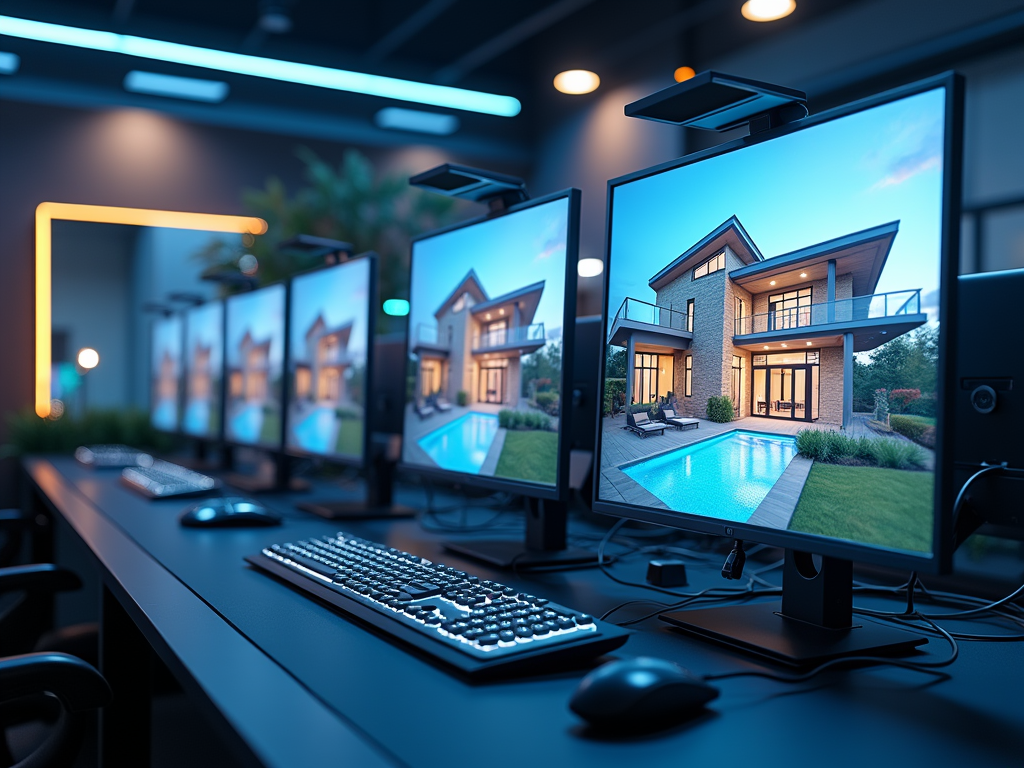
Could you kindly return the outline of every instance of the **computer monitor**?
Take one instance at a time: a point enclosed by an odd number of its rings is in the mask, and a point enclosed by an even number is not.
[[[604,391],[616,404],[599,429],[594,507],[602,513],[786,548],[783,603],[677,612],[662,617],[692,633],[793,664],[853,653],[904,651],[921,640],[901,631],[852,622],[852,560],[928,572],[948,569],[951,555],[953,425],[951,391],[955,366],[956,281],[963,89],[959,77],[947,74],[609,181]]]
[[[219,441],[222,435],[223,415],[224,324],[225,320],[224,302],[214,301],[192,307],[184,311],[185,338],[184,359],[184,405],[181,423],[181,432],[204,442]]]
[[[152,326],[150,360],[150,418],[152,426],[163,432],[178,433],[180,426],[183,335],[183,325],[181,316],[176,313],[155,319]]]
[[[404,467],[451,481],[522,494],[530,500],[526,548],[521,542],[480,542],[445,546],[499,565],[527,566],[568,557],[564,548],[564,503],[568,497],[568,478],[572,372],[580,193],[569,190],[512,206],[499,215],[484,217],[417,238],[412,246],[407,383],[402,450]],[[533,539],[532,533],[544,529],[543,520],[548,519],[548,542]]]

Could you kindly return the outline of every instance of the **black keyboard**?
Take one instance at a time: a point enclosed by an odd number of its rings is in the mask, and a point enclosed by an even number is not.
[[[213,478],[167,461],[154,460],[151,466],[127,467],[122,470],[122,482],[132,489],[151,499],[159,499],[207,495],[221,486],[220,482]]]
[[[81,446],[77,448],[74,455],[77,461],[86,466],[97,468],[121,468],[133,466],[147,466],[152,464],[153,460],[152,456],[140,450],[122,444],[101,445]]]
[[[630,634],[624,629],[517,589],[374,542],[340,532],[336,534],[271,546],[245,559],[259,569],[274,574],[352,616],[362,619],[394,638],[414,645],[418,650],[469,675],[533,668],[539,670],[599,656],[622,645]]]

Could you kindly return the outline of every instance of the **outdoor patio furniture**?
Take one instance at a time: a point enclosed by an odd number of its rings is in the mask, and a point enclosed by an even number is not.
[[[435,413],[435,408],[427,404],[418,404],[414,406],[415,413],[422,419],[429,417]]]
[[[439,411],[443,413],[451,410],[453,406],[450,402],[446,400],[443,396],[438,396],[434,402],[434,407]]]
[[[675,427],[681,431],[687,429],[694,429],[699,428],[699,419],[676,416],[674,409],[662,409],[662,420],[665,424]]]
[[[756,406],[757,404],[757,410],[758,414],[765,414],[767,407],[767,403],[762,400],[758,400]]]
[[[627,413],[627,418],[628,422],[627,428],[639,435],[641,438],[645,438],[649,435],[655,433],[664,434],[665,426],[664,424],[652,422],[648,413],[643,412],[633,414]]]

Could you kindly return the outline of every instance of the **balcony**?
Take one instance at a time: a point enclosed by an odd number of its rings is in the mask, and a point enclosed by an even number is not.
[[[616,346],[626,346],[630,337],[642,343],[664,345],[674,349],[687,349],[692,338],[692,327],[687,313],[682,311],[649,303],[637,299],[626,297],[612,321],[609,337],[609,343]]]
[[[411,340],[411,351],[417,354],[422,351],[436,354],[447,355],[450,349],[450,343],[448,339],[442,341],[439,337],[439,329],[435,324],[419,323],[416,327]]]
[[[523,352],[534,352],[546,343],[545,327],[543,323],[535,323],[528,325],[496,330],[486,333],[473,336],[472,351],[476,353],[511,348],[516,348]]]

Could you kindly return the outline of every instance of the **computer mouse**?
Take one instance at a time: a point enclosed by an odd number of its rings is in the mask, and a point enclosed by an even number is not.
[[[622,731],[649,731],[677,724],[700,713],[704,705],[718,696],[718,690],[672,662],[651,657],[636,657],[607,663],[587,675],[581,682],[569,703],[570,709],[589,723],[604,729]]]
[[[255,501],[239,497],[215,497],[202,500],[186,509],[179,518],[180,525],[188,527],[247,527],[280,525],[282,517]]]

